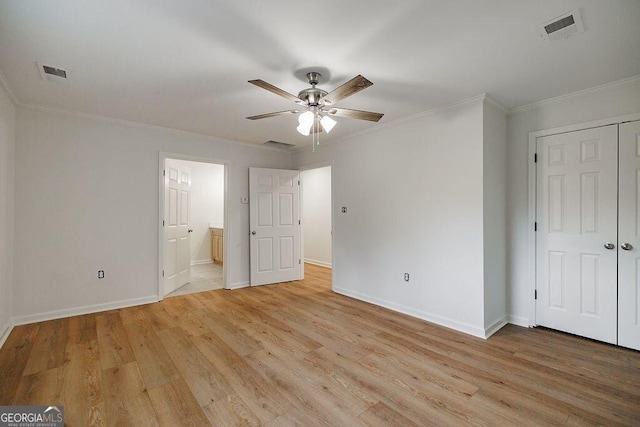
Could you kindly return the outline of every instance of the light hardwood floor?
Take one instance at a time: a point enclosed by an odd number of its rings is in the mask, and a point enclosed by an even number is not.
[[[64,404],[67,426],[100,425],[327,425],[344,426],[367,425],[640,425],[640,353],[547,330],[507,326],[485,341],[330,292],[330,270],[307,264],[305,281],[231,291],[219,290],[169,298],[160,303],[16,327],[0,351],[0,405]]]

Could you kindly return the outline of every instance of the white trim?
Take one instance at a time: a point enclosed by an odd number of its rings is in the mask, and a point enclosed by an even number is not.
[[[518,316],[508,315],[507,318],[508,323],[518,326],[525,327],[530,327],[530,324],[528,319],[524,317]]]
[[[531,136],[535,138],[550,136],[565,133],[589,129],[640,120],[640,112],[631,114],[620,116],[601,119],[553,128],[530,132],[529,134],[531,143]]]
[[[331,160],[329,161],[324,161],[299,167],[297,170],[301,171],[300,172],[328,167],[332,167],[333,169],[333,163],[335,163]]]
[[[527,257],[528,261],[527,265],[528,271],[527,277],[529,278],[527,289],[531,303],[528,316],[527,326],[536,326],[536,308],[534,296],[536,285],[536,234],[534,228],[536,220],[536,206],[537,172],[535,160],[537,149],[536,137],[532,137],[530,133],[529,137],[528,156],[528,219],[527,248],[528,252]]]
[[[0,88],[7,96],[12,102],[15,105],[13,106],[20,105],[18,101],[18,100],[11,90],[7,80],[1,70],[0,73]]]
[[[189,131],[132,121],[90,113],[86,113],[74,110],[48,106],[37,104],[32,104],[16,102],[17,106],[35,110],[58,113],[87,118],[95,120],[133,127],[153,130],[177,135],[194,137],[227,144],[239,145],[271,151],[285,152],[289,151],[280,148],[265,146],[259,143],[252,143],[248,142],[221,138],[210,135]]]
[[[498,112],[503,113],[501,114],[508,115],[509,113],[509,109],[505,107],[498,102],[492,97],[488,94],[485,94],[484,103],[485,104],[491,107]]]
[[[244,281],[242,282],[238,282],[230,284],[229,286],[224,289],[233,290],[244,288],[246,288],[250,287],[250,281]]]
[[[506,316],[502,318],[493,323],[492,325],[487,328],[485,326],[484,337],[484,338],[488,338],[494,334],[507,324],[509,323]]]
[[[339,287],[334,285],[333,290],[334,292],[382,307],[414,317],[452,329],[481,338],[486,339],[486,333],[484,329],[480,328],[448,318],[418,310],[395,303],[384,300]]]
[[[13,322],[15,326],[20,325],[69,317],[74,316],[96,313],[111,310],[159,302],[155,295],[145,297],[128,300],[97,304],[68,309],[58,310],[37,314],[13,318]]]
[[[223,235],[223,247],[225,263],[223,263],[223,286],[227,289],[231,289],[226,284],[230,283],[229,275],[230,271],[228,264],[230,260],[228,256],[229,240],[230,230],[229,225],[228,180],[228,176],[229,162],[225,160],[176,153],[164,152],[159,152],[159,169],[158,173],[159,179],[158,227],[158,281],[157,300],[160,301],[164,299],[164,280],[163,275],[164,255],[164,231],[163,222],[164,218],[165,186],[165,181],[163,173],[166,158],[173,159],[223,165],[224,169],[224,193],[223,198],[224,202],[224,214],[223,227],[225,231]]]
[[[11,333],[14,327],[14,323],[11,319],[6,326],[0,337],[0,350],[4,344]]]
[[[213,264],[213,260],[211,259],[204,259],[200,260],[192,260],[191,262],[191,266],[200,265]]]
[[[629,83],[640,80],[640,75],[639,75],[628,78],[581,90],[567,94],[532,103],[516,107],[509,109],[509,114],[517,114],[546,107],[550,105],[560,103],[569,99],[585,95],[603,90],[606,90]]]
[[[331,194],[331,247],[332,263],[322,263],[319,261],[311,260],[307,260],[304,255],[304,236],[303,229],[301,226],[301,257],[304,261],[301,267],[301,279],[304,279],[304,263],[307,262],[325,267],[332,268],[334,260],[334,242],[333,225],[335,224],[334,211],[334,193],[335,195],[333,173],[334,169],[334,160],[329,160],[303,166],[297,168],[300,173],[300,179],[303,184],[302,172],[327,167],[331,167],[331,180],[330,184]],[[301,220],[304,221],[302,214],[302,207],[304,195],[303,185],[302,184],[300,195],[300,206]],[[333,284],[334,279],[334,274],[332,269],[331,278]]]
[[[529,283],[528,290],[530,297],[530,309],[529,320],[525,322],[525,318],[519,318],[519,325],[536,326],[536,301],[534,297],[536,288],[536,235],[534,229],[534,224],[536,220],[536,202],[537,182],[535,156],[537,149],[537,138],[594,128],[619,124],[627,122],[640,120],[640,113],[635,113],[626,115],[601,119],[559,127],[536,131],[529,132],[528,151],[529,151],[528,164],[528,197],[529,201],[528,206],[529,229],[528,234],[528,270]]]
[[[393,126],[409,121],[438,114],[452,110],[464,108],[479,103],[483,103],[488,100],[488,95],[484,93],[483,94],[440,107],[436,107],[416,114],[380,124],[334,139],[323,142],[323,145],[328,145],[348,140],[354,137],[365,135]],[[308,145],[301,145],[290,149],[288,151],[296,153],[309,148]],[[495,106],[501,105],[491,98],[490,105]]]
[[[332,268],[332,264],[327,262],[309,259],[305,257],[304,262],[305,263],[307,263],[319,266],[328,268]]]

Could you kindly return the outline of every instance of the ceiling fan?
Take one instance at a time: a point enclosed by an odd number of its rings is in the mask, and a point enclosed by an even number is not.
[[[316,134],[324,131],[329,133],[336,123],[330,116],[344,117],[377,122],[384,114],[365,111],[334,107],[332,105],[374,84],[361,75],[357,76],[330,92],[321,89],[316,87],[321,76],[319,72],[308,72],[306,76],[311,87],[301,91],[295,96],[281,89],[262,80],[252,80],[248,82],[278,95],[299,105],[301,109],[292,109],[247,117],[247,119],[254,120],[284,115],[295,114],[302,112],[299,117],[299,125],[297,129],[302,135]]]

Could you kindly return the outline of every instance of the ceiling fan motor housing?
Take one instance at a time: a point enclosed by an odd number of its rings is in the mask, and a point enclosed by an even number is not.
[[[299,92],[298,97],[309,106],[318,106],[322,97],[328,94],[326,91],[313,87],[311,88],[305,89]]]
[[[318,84],[320,77],[321,79],[321,74],[317,72],[310,72],[306,74],[309,83],[312,87],[303,90],[299,92],[298,97],[310,107],[319,106],[321,98],[328,94],[327,92],[321,89],[314,87]]]

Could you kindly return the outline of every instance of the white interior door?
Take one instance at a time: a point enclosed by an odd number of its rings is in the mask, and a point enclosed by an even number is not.
[[[251,286],[297,280],[301,279],[301,236],[299,194],[299,172],[291,170],[268,169],[260,168],[250,168],[250,234]]]
[[[191,173],[189,168],[179,161],[172,159],[166,159],[165,166],[164,248],[164,296],[190,281],[190,242],[189,238],[190,196]]]
[[[611,343],[616,343],[617,299],[617,164],[618,160],[617,125],[539,138],[537,142],[538,161],[537,166],[537,222],[536,321],[540,325]]]
[[[618,288],[618,345],[640,350],[640,122],[620,123],[619,128],[620,159],[619,164],[619,246],[618,273],[619,277]]]

